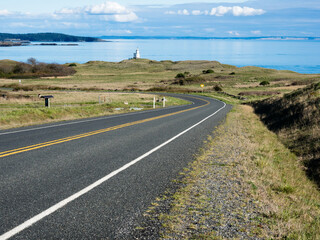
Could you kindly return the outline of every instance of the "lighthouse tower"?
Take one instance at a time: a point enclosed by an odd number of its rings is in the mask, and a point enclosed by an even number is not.
[[[141,58],[139,49],[138,47],[136,51],[133,55],[133,58],[136,59],[140,59]]]

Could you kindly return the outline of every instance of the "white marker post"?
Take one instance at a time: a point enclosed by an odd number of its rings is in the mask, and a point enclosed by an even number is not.
[[[156,108],[155,103],[156,105],[156,97],[154,95],[153,104],[153,108],[155,109]]]
[[[165,108],[166,104],[166,99],[167,98],[163,97],[163,108]]]

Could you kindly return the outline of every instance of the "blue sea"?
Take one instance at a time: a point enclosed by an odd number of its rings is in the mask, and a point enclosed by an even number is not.
[[[239,67],[246,66],[256,66],[281,70],[289,70],[301,73],[320,73],[320,40],[259,40],[253,39],[249,40],[243,39],[113,39],[108,42],[96,42],[92,43],[80,42],[78,46],[43,46],[35,45],[15,47],[0,47],[0,59],[9,59],[19,61],[25,61],[31,57],[35,58],[39,61],[50,63],[68,63],[72,62],[83,63],[96,60],[118,62],[132,57],[137,47],[140,49],[141,57],[154,60],[171,60],[175,61],[188,60],[215,60],[225,64],[231,64]]]

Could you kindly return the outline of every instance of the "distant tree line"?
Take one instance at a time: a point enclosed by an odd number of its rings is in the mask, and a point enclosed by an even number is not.
[[[22,62],[17,62],[8,64],[7,62],[3,61],[0,62],[0,78],[30,78],[45,77],[49,77],[66,76],[75,74],[76,70],[72,67],[67,65],[63,65],[52,63],[49,64],[40,62],[33,58],[30,58],[26,63]]]
[[[55,42],[95,42],[104,41],[102,40],[97,38],[89,37],[82,37],[63,34],[57,33],[38,33],[20,34],[0,33],[0,41],[4,41],[6,39],[17,39],[30,41],[34,41]]]

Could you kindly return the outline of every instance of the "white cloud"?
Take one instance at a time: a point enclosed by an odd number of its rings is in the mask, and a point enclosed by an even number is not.
[[[212,8],[210,15],[217,16],[223,16],[229,13],[230,13],[234,16],[250,16],[261,15],[265,13],[266,12],[262,9],[256,9],[248,7],[242,7],[238,6],[228,7],[220,6],[216,8]]]
[[[176,13],[179,15],[190,15],[189,11],[185,9],[184,10],[180,10]]]
[[[215,28],[205,28],[204,30],[209,33],[211,33],[215,32]]]
[[[10,12],[6,9],[2,10],[0,10],[0,16],[7,16],[11,14],[11,12]]]
[[[107,29],[104,34],[114,35],[117,34],[121,34],[119,35],[124,34],[132,34],[133,32],[131,30],[123,29],[124,30],[120,29],[116,29],[118,30],[112,29]]]
[[[88,28],[86,29],[90,28],[89,24],[83,23],[66,22],[65,22],[60,23],[64,26],[65,26],[69,28],[74,28],[81,29]]]
[[[178,14],[174,11],[166,11],[165,14],[168,15],[173,15]]]
[[[138,20],[138,16],[131,10],[120,4],[116,2],[106,1],[106,2],[98,5],[88,6],[81,8],[64,8],[60,10],[55,12],[56,15],[84,15],[82,16],[89,15],[98,15],[103,16],[102,20],[103,19],[107,21],[126,22],[130,22]]]
[[[232,7],[228,7],[220,6],[216,8],[212,8],[210,15],[219,16],[223,16],[228,13],[228,12],[232,10]]]
[[[90,6],[85,8],[85,12],[88,14],[97,15],[107,15],[122,14],[126,15],[127,14],[131,14],[132,12],[125,7],[115,2],[111,2],[107,1],[106,2],[99,5]]]
[[[201,15],[204,13],[199,10],[193,10],[192,13],[192,15]]]
[[[234,31],[228,31],[227,33],[234,36],[240,36],[240,34],[238,32]]]
[[[250,32],[253,34],[258,35],[262,34],[261,33],[261,31],[259,30],[255,30]]]
[[[64,14],[68,15],[69,13],[69,15],[76,14],[80,14],[84,11],[83,10],[82,8],[64,8],[58,11],[55,11],[55,14]]]
[[[191,14],[195,16],[202,15],[209,15],[214,16],[221,17],[227,14],[230,14],[234,16],[250,16],[261,15],[267,12],[262,9],[256,9],[248,7],[243,7],[237,6],[229,7],[223,6],[219,6],[215,8],[212,8],[210,11],[206,10],[207,11],[193,10],[192,9]],[[168,11],[164,13],[173,15],[175,14],[182,15],[190,15],[189,11],[186,9],[182,10],[177,11],[179,12],[172,11]]]
[[[232,10],[234,16],[250,16],[261,15],[265,13],[265,11],[261,9],[256,9],[248,7],[243,7],[243,8],[238,6],[234,6]]]
[[[125,15],[119,14],[121,15],[113,15],[113,20],[117,22],[132,22],[138,20],[138,16],[133,12],[130,13]]]

